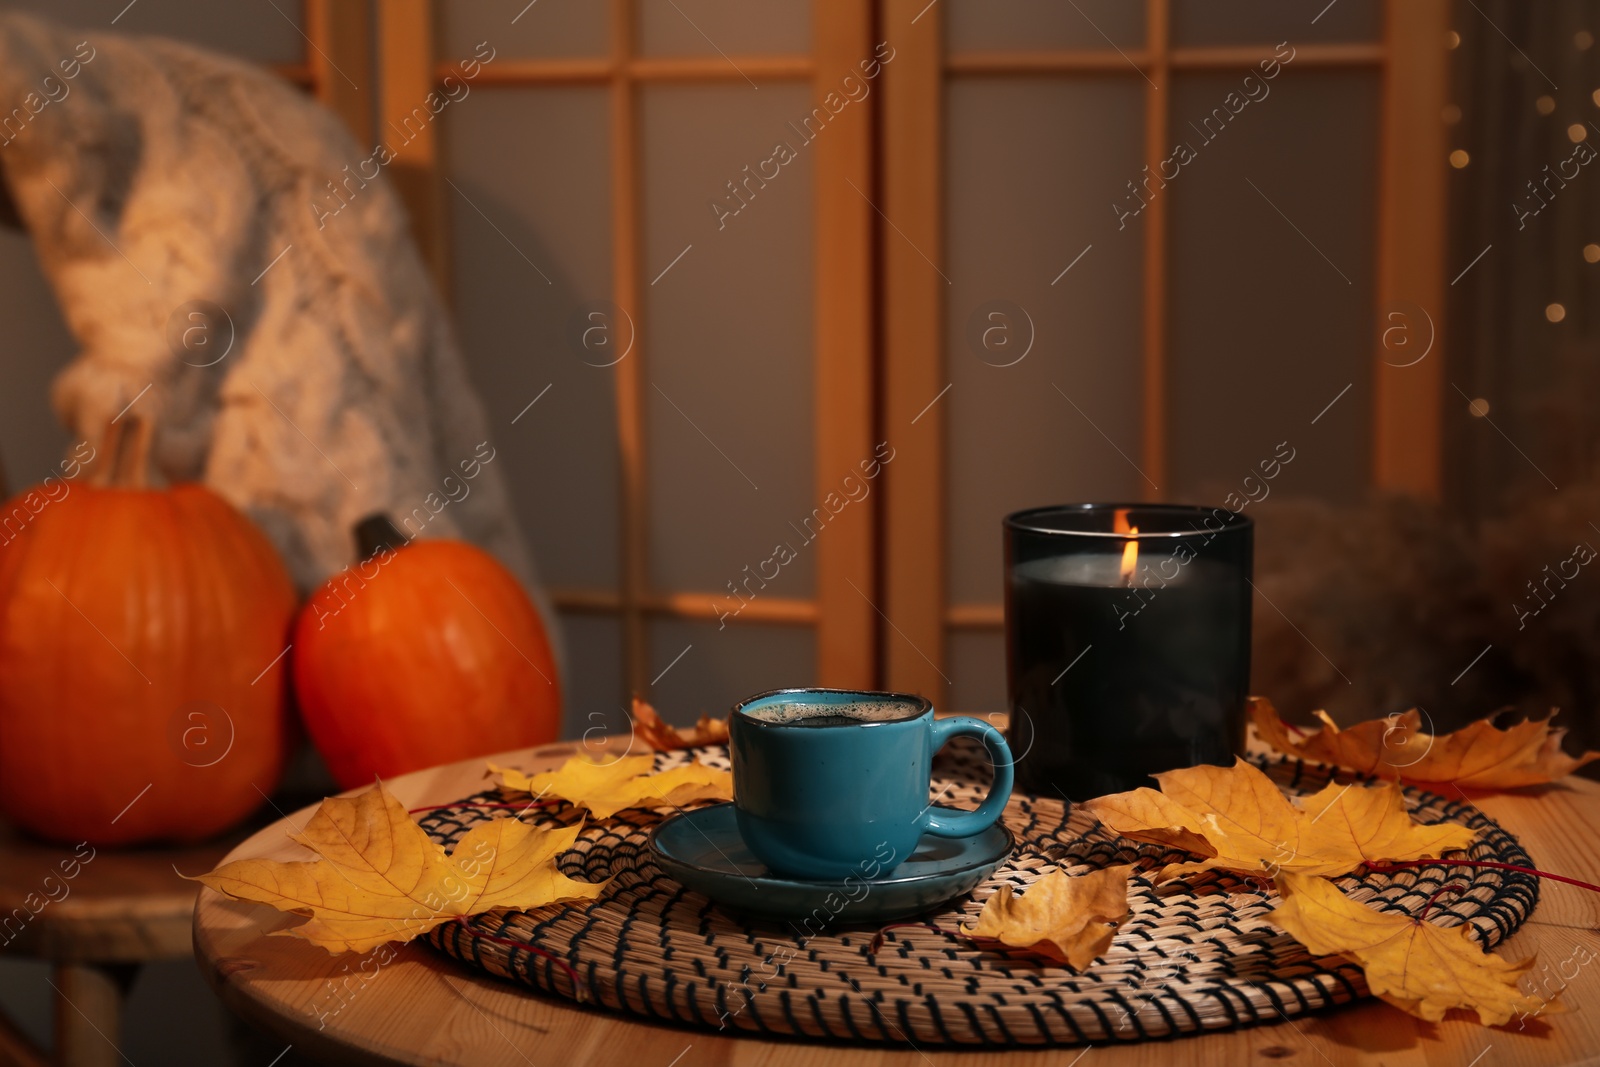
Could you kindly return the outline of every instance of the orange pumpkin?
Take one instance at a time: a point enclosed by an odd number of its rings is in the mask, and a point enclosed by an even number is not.
[[[29,832],[64,841],[103,844],[202,840],[242,820],[275,787],[288,755],[287,670],[282,658],[297,601],[291,580],[271,544],[249,520],[208,488],[188,484],[160,490],[139,487],[138,475],[112,486],[52,480],[11,500],[0,515],[0,813]],[[117,452],[116,434],[107,434],[107,450]]]
[[[445,540],[406,542],[386,517],[374,516],[357,527],[362,561],[329,580],[305,604],[295,630],[294,683],[305,726],[337,781],[346,788],[430,766],[552,741],[559,732],[561,700],[555,660],[540,615],[514,576],[488,553],[464,542]]]

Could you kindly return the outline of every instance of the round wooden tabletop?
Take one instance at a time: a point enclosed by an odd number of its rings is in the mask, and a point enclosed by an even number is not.
[[[463,966],[418,943],[406,946],[380,968],[377,954],[335,956],[296,938],[269,935],[295,922],[288,916],[202,889],[193,921],[196,958],[218,994],[233,1010],[314,1058],[337,1064],[599,1067],[623,1063],[647,1067],[822,1065],[829,1067],[911,1067],[931,1062],[1015,1066],[1074,1063],[1083,1049],[970,1051],[767,1040],[653,1023],[541,995]],[[1384,1064],[1388,1067],[1593,1064],[1600,1045],[1600,1011],[1582,1009],[1600,1002],[1600,968],[1583,965],[1600,955],[1600,895],[1546,881],[1535,916],[1497,951],[1513,960],[1537,953],[1539,964],[1525,982],[1536,995],[1559,992],[1570,1011],[1490,1030],[1467,1015],[1430,1026],[1376,1000],[1276,1025],[1141,1044],[1095,1046],[1090,1067],[1162,1066],[1174,1061],[1222,1067],[1281,1060],[1308,1065]],[[1518,837],[1543,870],[1600,883],[1600,784],[1574,778],[1537,792],[1476,798],[1483,810]],[[452,801],[480,789],[489,781],[484,759],[409,774],[386,784],[408,808]],[[227,856],[303,859],[309,855],[285,836],[312,813],[309,807],[252,836]],[[491,757],[530,771],[555,767],[577,751],[570,743]]]

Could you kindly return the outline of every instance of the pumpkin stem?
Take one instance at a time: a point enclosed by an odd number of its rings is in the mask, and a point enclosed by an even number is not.
[[[148,460],[153,432],[152,424],[136,415],[128,415],[108,423],[102,439],[105,452],[103,463],[99,465],[93,483],[100,486],[113,486],[127,488],[145,488],[148,483]]]
[[[382,553],[396,551],[410,542],[387,514],[379,512],[362,519],[354,528],[360,562],[367,562]]]

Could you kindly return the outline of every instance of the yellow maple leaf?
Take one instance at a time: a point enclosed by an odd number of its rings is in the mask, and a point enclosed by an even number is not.
[[[607,818],[621,810],[638,807],[679,806],[701,800],[732,800],[732,774],[695,762],[651,775],[653,755],[619,758],[609,763],[596,763],[580,756],[571,758],[560,769],[529,776],[517,770],[488,764],[491,771],[501,774],[504,787],[540,796],[553,795],[590,810],[596,818]]]
[[[1413,822],[1405,808],[1401,788],[1391,783],[1368,785],[1331,783],[1316,794],[1291,801],[1263,772],[1241,759],[1230,767],[1204,765],[1156,774],[1162,791],[1143,788],[1086,801],[1081,807],[1122,836],[1191,852],[1202,860],[1167,865],[1157,877],[1160,881],[1196,870],[1218,868],[1267,876],[1282,871],[1324,875],[1346,874],[1365,863],[1433,857],[1468,845],[1476,834],[1469,828],[1453,824],[1423,825]]]
[[[996,939],[1009,946],[1026,949],[1081,971],[1108,949],[1118,928],[1132,915],[1127,902],[1128,880],[1132,864],[1099,869],[1073,878],[1056,869],[1040,878],[1019,895],[1014,895],[1010,884],[1004,884],[984,905],[975,924],[960,931],[966,936]]]
[[[237,860],[196,879],[233,898],[267,904],[281,911],[307,916],[307,921],[284,932],[310,941],[332,952],[368,950],[389,941],[408,941],[447,921],[497,909],[529,909],[564,900],[593,899],[606,884],[579,882],[562,875],[554,862],[561,853],[571,848],[581,828],[537,829],[510,817],[477,824],[467,832],[449,855],[415,823],[404,807],[379,784],[355,796],[327,798],[299,833],[289,836],[321,857],[313,861]]]
[[[1600,756],[1600,751],[1589,751],[1575,758],[1561,749],[1566,729],[1551,727],[1551,718],[1523,721],[1501,730],[1488,719],[1479,719],[1458,730],[1437,736],[1422,731],[1420,715],[1415,709],[1340,729],[1324,711],[1315,712],[1325,728],[1299,739],[1293,737],[1269,700],[1250,698],[1250,716],[1263,740],[1281,751],[1310,760],[1352,769],[1379,777],[1430,783],[1452,783],[1465,788],[1508,789],[1548,783],[1572,773]]]
[[[1533,958],[1515,964],[1482,949],[1469,924],[1446,928],[1402,914],[1380,912],[1353,900],[1324,878],[1285,873],[1276,879],[1283,901],[1267,918],[1318,956],[1344,955],[1363,967],[1371,993],[1414,1016],[1437,1023],[1453,1008],[1473,1010],[1484,1025],[1504,1025],[1514,1013],[1534,1014],[1562,1010],[1559,1002],[1523,993],[1517,983],[1533,967]]]

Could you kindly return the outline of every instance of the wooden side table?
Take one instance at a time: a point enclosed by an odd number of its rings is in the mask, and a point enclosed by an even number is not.
[[[54,1060],[0,1014],[0,1063],[38,1067],[53,1062],[61,1067],[110,1067],[123,1063],[119,1047],[123,1000],[142,963],[186,958],[192,954],[192,922],[197,886],[178,876],[210,870],[242,839],[242,833],[196,847],[119,850],[54,845],[31,840],[0,824],[0,953],[43,960],[54,966],[49,980],[54,987]]]
[[[208,980],[228,1007],[320,1062],[335,1064],[607,1067],[618,1064],[659,1067],[717,1064],[745,1067],[981,1067],[1063,1067],[1082,1058],[1085,1067],[1162,1067],[1173,1062],[1218,1067],[1284,1062],[1319,1067],[1452,1065],[1486,1067],[1595,1064],[1600,1035],[1600,967],[1566,968],[1577,946],[1590,953],[1600,950],[1600,898],[1578,889],[1547,882],[1535,915],[1497,951],[1511,960],[1539,953],[1541,989],[1561,992],[1571,1011],[1519,1027],[1484,1028],[1466,1016],[1430,1026],[1376,1000],[1271,1025],[1169,1040],[1074,1049],[984,1051],[870,1047],[790,1040],[772,1041],[657,1023],[573,1004],[469,969],[423,945],[408,945],[375,974],[357,968],[360,957],[334,955],[296,938],[267,936],[293,922],[289,916],[202,890],[195,914],[195,953]],[[1542,868],[1600,883],[1600,783],[1573,778],[1538,793],[1484,797],[1477,803],[1521,840]],[[408,807],[447,803],[483,788],[489,779],[482,758],[400,777],[385,784]],[[309,854],[285,836],[312,814],[308,807],[245,841],[229,858],[305,859]],[[569,743],[491,757],[530,771],[555,767],[578,750]]]

